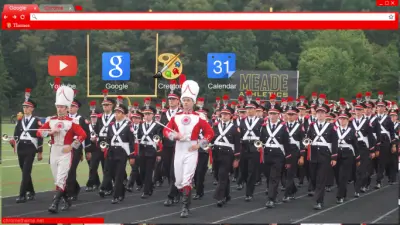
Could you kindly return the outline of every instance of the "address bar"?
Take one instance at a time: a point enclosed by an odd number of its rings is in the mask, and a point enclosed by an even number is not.
[[[31,21],[396,21],[396,13],[31,13],[30,18]]]

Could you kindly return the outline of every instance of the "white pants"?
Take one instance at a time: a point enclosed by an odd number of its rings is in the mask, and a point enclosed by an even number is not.
[[[71,165],[72,161],[72,155],[73,157],[72,151],[68,153],[63,153],[63,148],[66,146],[56,145],[52,145],[51,147],[50,162],[51,169],[55,185],[63,191],[64,191],[66,186],[66,182]]]
[[[182,189],[186,186],[191,186],[197,165],[198,155],[198,151],[194,151],[190,152],[189,150],[191,146],[197,144],[197,141],[185,142],[181,142],[177,141],[175,148],[174,163],[175,185],[178,189]]]

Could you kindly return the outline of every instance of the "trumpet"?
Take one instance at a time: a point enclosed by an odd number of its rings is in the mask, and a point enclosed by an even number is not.
[[[159,143],[161,139],[160,136],[156,135],[153,136],[153,140],[157,145]]]
[[[255,143],[254,141],[254,145],[256,148],[260,148],[264,146],[262,145],[264,145],[262,141],[256,141]]]
[[[93,131],[90,133],[91,137],[92,138],[96,138],[97,136],[95,132]]]
[[[4,141],[8,141],[13,140],[18,141],[19,139],[19,137],[18,136],[12,137],[8,136],[7,134],[3,134],[2,139]]]
[[[309,146],[312,142],[313,141],[309,138],[305,138],[302,142],[304,146]]]
[[[104,149],[109,147],[109,144],[107,142],[103,141],[101,142],[100,143],[100,148],[103,149]]]

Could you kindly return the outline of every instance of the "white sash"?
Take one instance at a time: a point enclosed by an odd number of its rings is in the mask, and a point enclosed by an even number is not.
[[[113,146],[118,146],[122,147],[125,151],[128,156],[130,153],[129,147],[129,143],[127,142],[122,142],[122,141],[119,135],[122,131],[127,125],[128,123],[124,121],[120,128],[117,131],[116,128],[116,124],[113,125],[112,128],[114,135],[111,141],[110,145]],[[117,142],[114,141],[116,140]]]
[[[140,144],[148,145],[152,145],[155,149],[157,147],[155,143],[153,141],[148,135],[153,128],[155,127],[156,123],[152,123],[149,128],[150,129],[146,130],[145,125],[145,123],[142,123],[143,136],[141,138]]]
[[[214,145],[216,145],[228,147],[232,148],[233,151],[234,149],[234,144],[231,144],[228,140],[225,135],[231,128],[234,124],[230,122],[229,122],[228,126],[224,129],[226,130],[222,130],[222,125],[220,122],[218,125],[219,135],[216,139],[214,143]],[[222,138],[223,142],[221,140]]]
[[[325,123],[325,124],[321,130],[319,131],[317,124],[318,123],[314,123],[314,128],[317,135],[312,142],[312,144],[310,145],[317,146],[323,146],[328,147],[331,152],[332,150],[332,144],[327,142],[323,136],[322,136],[326,129],[328,128],[329,124],[330,123]],[[319,140],[321,141],[318,141]]]
[[[400,123],[398,122],[397,121],[394,125],[395,135],[396,139],[399,139],[399,136],[397,132],[396,133],[397,127],[398,127]]]
[[[267,127],[267,131],[269,136],[268,140],[266,142],[265,146],[271,148],[280,148],[284,155],[285,155],[284,147],[281,143],[280,145],[279,143],[275,137],[278,132],[279,132],[282,127],[282,124],[279,124],[276,128],[274,132],[272,134],[272,132],[269,125],[265,126]],[[274,143],[271,143],[272,142]]]
[[[365,123],[367,119],[364,117],[363,117],[359,125],[357,126],[356,122],[356,118],[355,120],[354,118],[352,122],[356,132],[357,132],[358,137],[358,141],[361,141],[365,143],[367,148],[369,148],[369,143],[368,138],[367,136],[363,136],[362,132],[360,131],[362,127]]]
[[[259,140],[259,136],[258,138],[253,131],[253,129],[257,123],[259,119],[260,118],[255,118],[255,119],[250,127],[250,124],[249,126],[248,119],[245,119],[245,123],[247,130],[243,137],[243,140]],[[248,136],[251,135],[250,137]]]
[[[300,148],[300,141],[297,141],[292,137],[294,133],[298,128],[300,125],[300,123],[296,123],[292,130],[289,132],[290,144],[293,144],[297,146],[298,148],[299,150]]]
[[[338,143],[338,147],[341,148],[350,148],[348,149],[352,150],[354,157],[355,155],[355,151],[352,145],[345,142],[344,140],[345,138],[351,130],[349,127],[348,127],[344,133],[342,135],[340,131],[342,129],[337,129],[337,133],[339,138]]]
[[[109,116],[107,123],[105,120],[105,114],[103,114],[102,119],[103,126],[100,131],[99,134],[100,137],[106,137],[107,135],[107,130],[109,125],[114,118],[115,114],[111,114],[110,117]]]
[[[24,118],[21,122],[23,129],[23,131],[20,138],[18,139],[23,140],[27,140],[31,141],[36,148],[37,150],[38,146],[38,139],[31,136],[31,135],[28,130],[29,130],[35,120],[32,116],[28,124],[26,126]]]
[[[390,133],[386,130],[382,124],[383,123],[387,116],[388,115],[384,115],[379,122],[379,123],[381,126],[381,134],[386,134],[388,136],[389,140],[390,143],[391,141]]]

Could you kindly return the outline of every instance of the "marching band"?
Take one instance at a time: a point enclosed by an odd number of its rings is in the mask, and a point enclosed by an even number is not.
[[[228,94],[216,99],[213,115],[205,107],[204,98],[198,97],[199,87],[195,81],[180,79],[180,85],[173,85],[167,99],[153,106],[150,98],[145,98],[143,108],[136,102],[128,107],[122,104],[122,96],[115,100],[108,97],[108,90],[103,91],[104,98],[102,102],[103,114],[97,111],[95,102],[90,103],[90,121],[77,113],[82,104],[75,98],[75,92],[70,87],[60,87],[56,94],[56,115],[43,124],[32,113],[37,105],[30,97],[30,89],[26,90],[23,106],[24,116],[19,118],[13,136],[3,135],[3,140],[8,141],[17,152],[22,175],[20,193],[16,203],[23,203],[36,197],[31,175],[34,158],[42,160],[43,138],[51,137],[50,165],[56,187],[56,193],[48,212],[58,213],[59,203],[63,201],[62,210],[68,210],[79,195],[80,187],[76,179],[78,165],[85,157],[90,169],[85,191],[98,191],[100,197],[112,196],[111,204],[116,204],[124,200],[126,191],[142,191],[142,199],[150,198],[157,187],[168,181],[169,189],[164,205],[169,206],[181,202],[183,206],[180,216],[184,218],[190,215],[191,200],[201,200],[204,195],[204,183],[207,171],[211,169],[216,187],[214,195],[217,207],[223,207],[230,201],[230,182],[236,182],[238,191],[244,188],[245,202],[253,201],[255,186],[262,184],[262,174],[266,179],[266,208],[277,207],[279,188],[283,191],[282,202],[289,202],[296,199],[296,194],[304,179],[308,179],[308,195],[315,198],[314,210],[323,209],[325,192],[330,191],[333,184],[337,185],[337,204],[341,204],[351,196],[356,198],[368,191],[372,183],[372,175],[376,173],[375,189],[381,189],[383,179],[387,176],[390,185],[395,183],[398,171],[398,162],[400,123],[398,119],[399,109],[396,103],[384,99],[383,92],[379,92],[377,100],[371,100],[372,93],[358,93],[355,100],[349,102],[342,98],[337,101],[329,101],[325,94],[312,93],[310,102],[305,96],[282,98],[279,102],[273,94],[268,100],[254,99],[252,91],[246,91],[245,96],[239,96],[236,103]],[[355,193],[348,193],[347,188],[351,181],[355,187]],[[98,170],[100,163],[104,174],[103,181],[99,179]],[[130,170],[126,170],[128,162]]]

